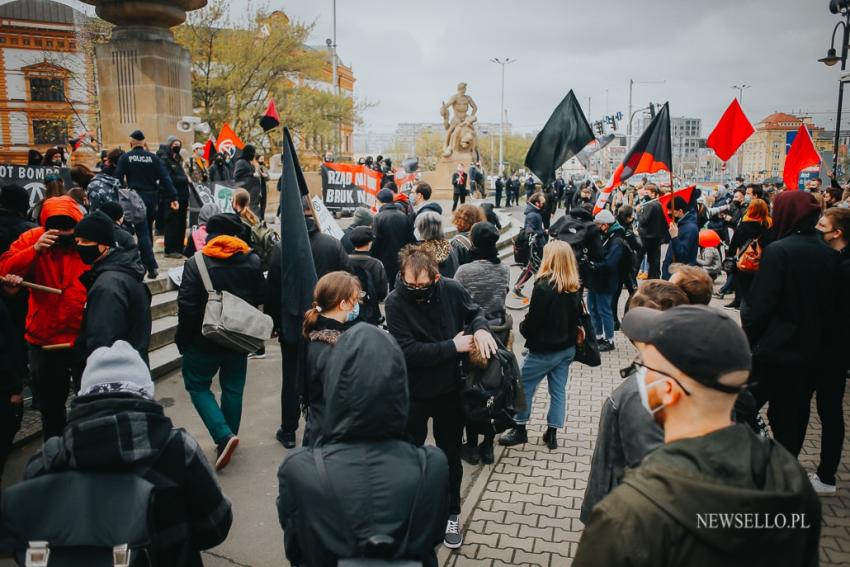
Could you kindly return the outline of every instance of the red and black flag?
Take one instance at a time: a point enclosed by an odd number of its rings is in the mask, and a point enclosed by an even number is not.
[[[542,130],[536,137],[526,155],[525,164],[541,181],[545,186],[555,179],[555,171],[570,158],[578,153],[589,143],[595,139],[593,132],[572,90],[566,96],[556,108]]]
[[[661,109],[645,130],[614,172],[608,186],[600,192],[594,210],[594,214],[604,207],[612,190],[637,173],[653,173],[672,170],[672,157],[671,134],[669,111],[669,103],[665,103]]]
[[[272,99],[270,99],[266,110],[263,116],[260,118],[259,123],[265,133],[266,132],[280,125],[280,117]]]

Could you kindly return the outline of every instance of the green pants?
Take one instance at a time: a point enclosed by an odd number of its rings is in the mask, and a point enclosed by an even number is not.
[[[216,444],[220,443],[230,435],[238,433],[241,420],[243,393],[246,379],[247,365],[247,354],[237,353],[223,349],[219,352],[204,352],[190,347],[183,353],[182,364],[182,371],[185,386],[196,409]],[[218,371],[221,390],[221,400],[219,404],[211,390],[212,379]]]

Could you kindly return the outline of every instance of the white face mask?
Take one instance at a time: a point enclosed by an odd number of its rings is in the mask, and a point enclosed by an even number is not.
[[[653,409],[650,406],[648,398],[648,389],[666,381],[662,379],[657,380],[647,385],[645,382],[645,378],[647,370],[645,367],[639,366],[634,375],[637,384],[642,405],[652,416],[666,406],[663,404]]]

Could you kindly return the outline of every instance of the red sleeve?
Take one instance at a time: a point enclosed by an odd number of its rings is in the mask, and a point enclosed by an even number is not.
[[[23,233],[0,258],[0,275],[4,275],[13,274],[21,276],[25,275],[31,268],[38,254],[35,249],[34,246],[44,232],[43,227],[38,227]]]

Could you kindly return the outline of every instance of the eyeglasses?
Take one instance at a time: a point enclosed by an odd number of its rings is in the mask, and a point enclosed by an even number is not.
[[[664,372],[647,366],[640,361],[634,360],[630,365],[620,370],[620,374],[622,378],[626,378],[632,375],[641,367],[645,369],[656,373],[672,380],[682,389],[687,396],[692,395],[682,384],[678,379]]]

